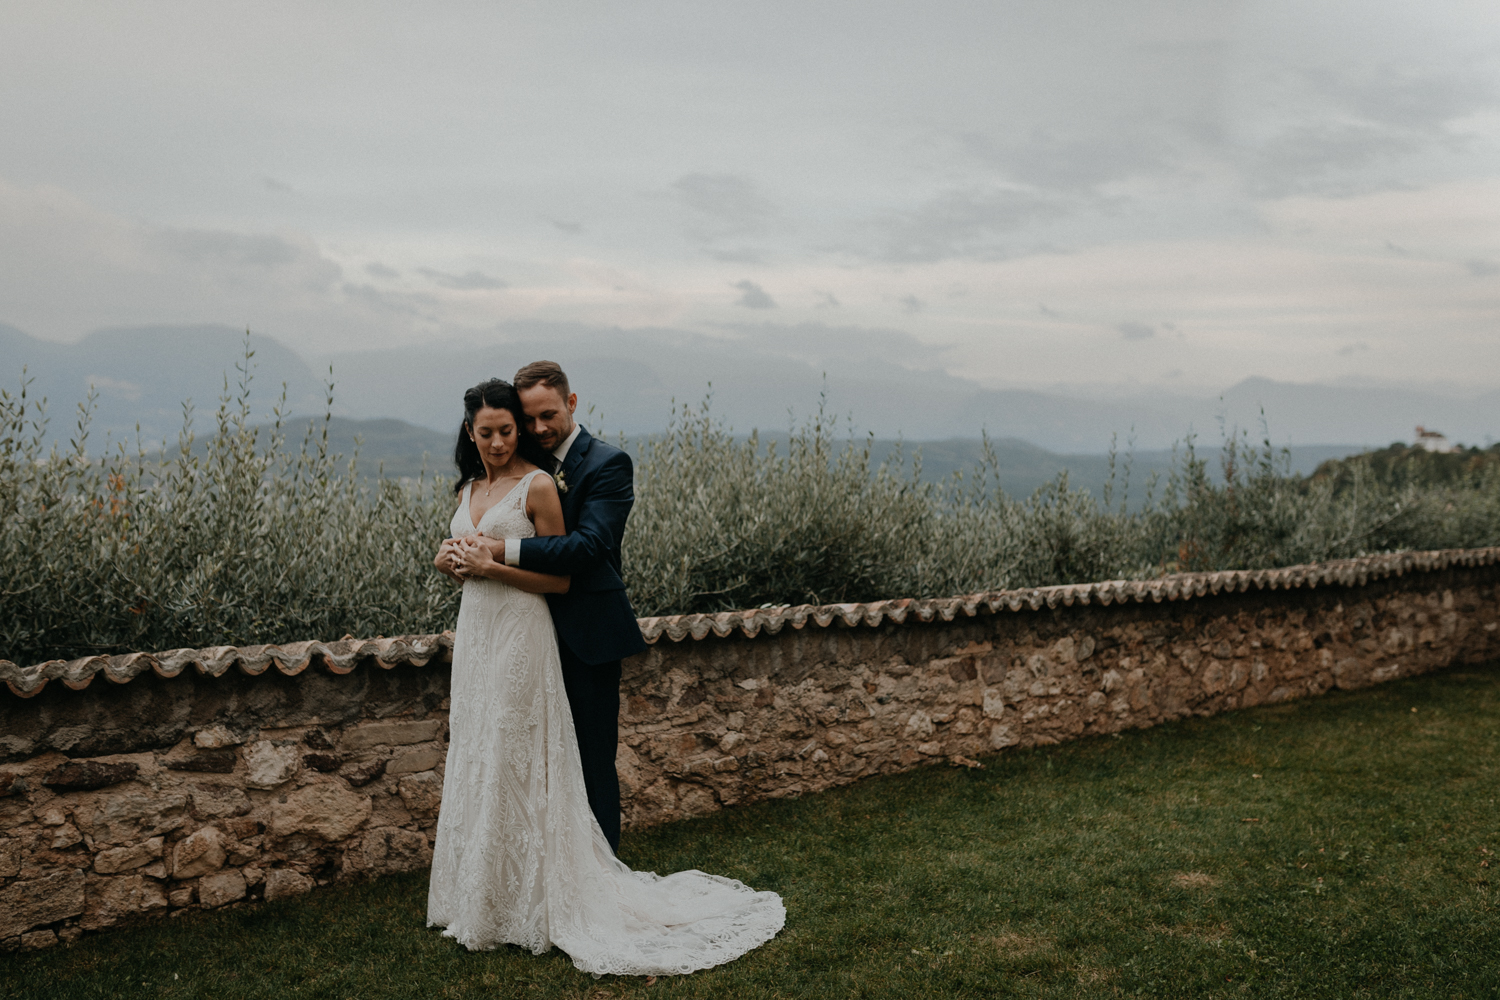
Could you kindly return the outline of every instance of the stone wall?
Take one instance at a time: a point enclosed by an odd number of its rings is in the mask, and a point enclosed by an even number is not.
[[[757,800],[814,792],[872,775],[943,762],[973,767],[986,754],[1350,688],[1500,656],[1500,550],[1366,560],[1258,574],[1204,574],[1138,584],[1116,583],[955,598],[642,620],[653,648],[626,664],[619,760],[628,829]],[[437,636],[99,658],[20,669],[0,661],[11,695],[0,694],[0,947],[40,947],[125,921],[296,895],[328,882],[421,868],[430,862],[447,739],[448,637]]]
[[[78,692],[55,684],[29,700],[0,696],[0,850],[0,946],[42,946],[129,919],[226,905],[245,900],[286,898],[333,880],[420,868],[430,862],[445,753],[448,665],[434,664],[330,673],[160,677],[148,673],[123,686],[97,685]]]

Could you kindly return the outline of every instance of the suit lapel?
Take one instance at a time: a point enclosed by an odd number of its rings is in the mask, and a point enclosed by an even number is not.
[[[582,463],[593,439],[587,430],[580,426],[578,436],[573,442],[563,463],[562,471],[565,477],[570,473],[576,470]]]
[[[576,516],[581,497],[578,487],[581,476],[580,472],[587,452],[592,442],[592,436],[580,426],[578,436],[569,449],[561,469],[561,476],[569,488],[562,498],[567,527],[571,531],[576,524]]]

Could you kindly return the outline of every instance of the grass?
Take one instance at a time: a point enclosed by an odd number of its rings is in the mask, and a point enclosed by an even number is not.
[[[786,930],[774,942],[721,969],[657,981],[584,975],[557,951],[539,958],[513,949],[471,955],[424,927],[425,873],[316,893],[295,902],[203,915],[86,938],[73,947],[0,958],[0,990],[6,997],[330,997],[653,997],[1493,997],[1500,993],[1500,915],[1494,883],[1500,853],[1500,663],[1376,688],[991,758],[983,770],[929,769],[792,801],[766,803],[626,836],[623,856],[635,866],[663,871],[697,866],[783,893],[790,913]]]

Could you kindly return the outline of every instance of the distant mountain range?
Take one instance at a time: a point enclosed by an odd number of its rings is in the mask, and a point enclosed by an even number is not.
[[[0,388],[16,395],[24,375],[31,380],[28,396],[47,399],[51,430],[66,439],[76,422],[77,404],[85,400],[92,385],[97,397],[92,434],[133,437],[137,423],[146,442],[175,437],[183,421],[183,401],[192,400],[200,433],[208,427],[227,379],[229,393],[235,393],[239,376],[234,366],[243,360],[246,332],[220,326],[113,329],[97,331],[70,345],[38,340],[13,327],[0,323]],[[254,351],[252,399],[258,412],[269,411],[286,382],[290,411],[310,414],[322,409],[324,396],[319,379],[303,358],[270,337],[251,335],[248,346]]]
[[[698,403],[712,387],[714,413],[738,430],[780,430],[815,413],[824,392],[827,414],[885,439],[927,440],[926,461],[936,469],[940,454],[965,454],[981,431],[1034,450],[1037,473],[1062,455],[1102,455],[1116,433],[1122,449],[1133,434],[1140,462],[1196,432],[1200,448],[1216,449],[1222,428],[1248,428],[1259,441],[1262,410],[1274,445],[1292,445],[1297,464],[1412,438],[1416,423],[1439,429],[1455,441],[1485,445],[1500,435],[1500,390],[1472,396],[1413,389],[1371,389],[1244,379],[1215,399],[1149,392],[1105,396],[1078,391],[994,390],[932,368],[910,367],[912,346],[837,340],[821,329],[799,339],[782,331],[738,330],[716,337],[664,329],[632,330],[512,323],[489,338],[307,358],[267,336],[251,335],[255,366],[253,404],[258,416],[266,414],[285,383],[291,412],[320,414],[329,365],[335,384],[335,413],[344,418],[393,424],[363,424],[368,450],[391,434],[390,459],[429,450],[424,433],[438,430],[444,462],[459,421],[461,391],[488,376],[508,377],[525,361],[550,356],[568,369],[591,428],[640,436],[665,427],[674,401]],[[123,328],[99,331],[71,345],[46,342],[0,324],[0,387],[15,393],[25,365],[35,394],[49,397],[54,432],[71,428],[75,406],[93,384],[98,395],[95,434],[133,435],[137,423],[146,439],[176,438],[185,398],[192,398],[202,431],[240,356],[246,334],[224,326]]]
[[[335,416],[329,423],[330,450],[347,458],[358,452],[358,468],[363,475],[396,478],[453,474],[453,449],[457,432],[442,432],[393,419],[357,420]],[[991,446],[998,460],[1000,486],[1013,497],[1027,497],[1066,471],[1072,488],[1084,488],[1101,498],[1110,473],[1107,456],[1057,454],[1016,439],[991,439]],[[920,454],[923,481],[942,482],[961,470],[967,477],[983,458],[983,443],[973,438],[900,443],[906,471]],[[1128,500],[1133,508],[1140,505],[1153,472],[1163,484],[1174,462],[1171,451],[1138,451],[1132,456],[1122,453],[1116,457],[1115,502],[1126,500],[1126,465],[1129,460]],[[1361,450],[1353,446],[1326,445],[1292,448],[1289,457],[1292,471],[1306,475],[1326,459],[1343,457]],[[898,442],[886,438],[872,442],[872,465],[877,466],[893,456]],[[288,448],[298,448],[309,423],[300,418],[284,425]],[[762,436],[763,445],[778,441],[778,453],[785,454],[785,434]],[[645,435],[626,438],[626,449],[635,453],[646,439]],[[311,420],[315,431],[321,431],[322,419]],[[1216,454],[1199,455],[1216,463]],[[863,446],[865,439],[855,439],[856,446]]]

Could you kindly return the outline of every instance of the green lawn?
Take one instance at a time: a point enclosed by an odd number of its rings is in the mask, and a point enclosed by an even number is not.
[[[296,902],[200,916],[86,938],[72,948],[0,957],[4,996],[58,999],[118,996],[221,997],[973,997],[1006,996],[1500,997],[1500,918],[1495,887],[1500,848],[1500,664],[1372,689],[991,758],[983,770],[934,768],[794,801],[767,803],[625,837],[624,859],[659,872],[697,866],[785,895],[788,927],[776,941],[723,969],[655,981],[582,975],[557,951],[540,958],[513,950],[471,955],[424,927],[425,874],[317,893]]]

